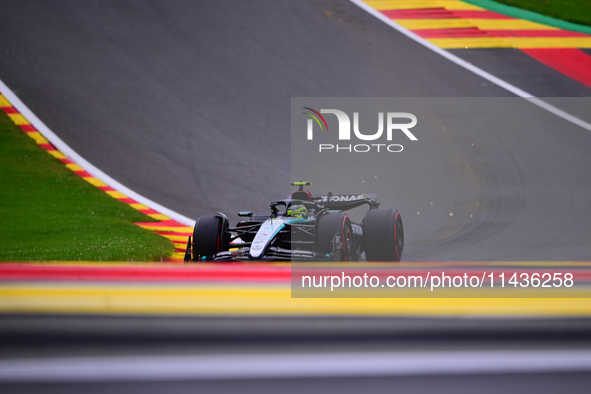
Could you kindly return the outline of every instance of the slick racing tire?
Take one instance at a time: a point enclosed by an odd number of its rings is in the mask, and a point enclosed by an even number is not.
[[[320,216],[317,220],[315,239],[315,251],[324,254],[328,254],[333,252],[333,242],[337,234],[341,235],[337,241],[338,245],[334,245],[337,249],[335,255],[338,261],[351,261],[353,254],[353,239],[351,223],[349,217],[342,212],[332,212]]]
[[[216,216],[202,216],[197,221],[194,228],[193,237],[193,260],[197,261],[204,257],[211,257],[220,252],[221,251],[227,250],[229,241],[228,223],[222,217]]]
[[[364,219],[363,232],[363,247],[367,261],[378,261],[399,262],[402,256],[404,244],[404,233],[402,221],[399,212],[395,210],[382,210],[374,209],[367,212]]]

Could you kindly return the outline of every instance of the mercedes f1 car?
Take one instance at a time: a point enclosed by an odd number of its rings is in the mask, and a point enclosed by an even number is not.
[[[304,186],[310,186],[311,182],[294,182],[291,186],[298,186],[298,190],[285,199],[272,202],[269,207],[270,212],[254,214],[250,211],[239,212],[237,216],[248,218],[237,223],[235,227],[230,227],[228,217],[219,211],[213,216],[203,216],[198,219],[194,228],[193,237],[188,239],[185,261],[261,260],[296,261],[300,260],[323,261],[357,261],[365,259],[369,261],[400,261],[404,245],[404,234],[402,221],[398,211],[391,209],[378,209],[377,194],[343,195],[313,195],[308,191],[304,191]],[[361,224],[352,222],[345,212],[364,205],[369,207]]]

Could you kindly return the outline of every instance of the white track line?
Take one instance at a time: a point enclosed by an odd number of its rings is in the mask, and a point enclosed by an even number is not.
[[[364,3],[362,0],[349,0],[354,4],[370,14],[411,39],[420,44],[458,65],[520,97],[524,98],[533,104],[559,117],[585,129],[591,132],[591,124],[580,119],[544,101],[489,73],[436,46],[407,29],[396,23],[377,10]]]
[[[180,223],[190,226],[194,226],[195,221],[163,206],[133,191],[112,178],[84,159],[64,142],[41,121],[0,79],[0,91],[23,116],[48,140],[60,151],[76,163],[93,176],[99,179],[114,189],[124,194],[140,203],[145,205],[152,209],[161,213]]]
[[[591,371],[591,350],[526,350],[522,351],[460,351],[410,352],[306,353],[292,354],[165,356],[152,356],[77,358],[61,358],[26,360],[0,360],[0,382],[56,382],[190,380],[223,379],[253,379],[356,376],[401,376],[447,374],[457,375],[462,374],[535,373],[585,371]]]

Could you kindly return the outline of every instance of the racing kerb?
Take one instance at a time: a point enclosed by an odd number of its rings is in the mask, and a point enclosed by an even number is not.
[[[591,86],[591,56],[580,48],[591,48],[591,28],[562,21],[531,12],[484,0],[461,1],[457,0],[412,2],[405,1],[353,0],[355,4],[368,6],[390,20],[394,24],[413,33],[417,36],[440,49],[490,49],[511,48],[518,49],[547,66],[587,86]]]
[[[179,214],[169,210],[126,188],[103,173],[88,163],[80,157],[66,145],[29,111],[23,103],[0,81],[0,107],[20,129],[36,142],[41,148],[63,163],[70,170],[92,185],[104,191],[107,195],[120,201],[158,221],[134,224],[154,232],[171,240],[175,246],[175,251],[168,261],[173,262],[182,262],[185,254],[187,238],[192,234],[194,221]],[[56,146],[62,146],[59,150]]]

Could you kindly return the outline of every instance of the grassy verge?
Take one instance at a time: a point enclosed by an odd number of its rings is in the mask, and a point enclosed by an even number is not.
[[[68,169],[59,161],[37,146],[35,142],[24,133],[0,110],[0,261],[82,260],[97,261],[147,261],[160,260],[170,255],[174,248],[171,241],[134,225],[133,222],[147,222],[153,220],[91,185]]]
[[[496,2],[523,9],[535,12],[544,15],[574,23],[591,26],[591,2],[588,0],[495,0]]]

